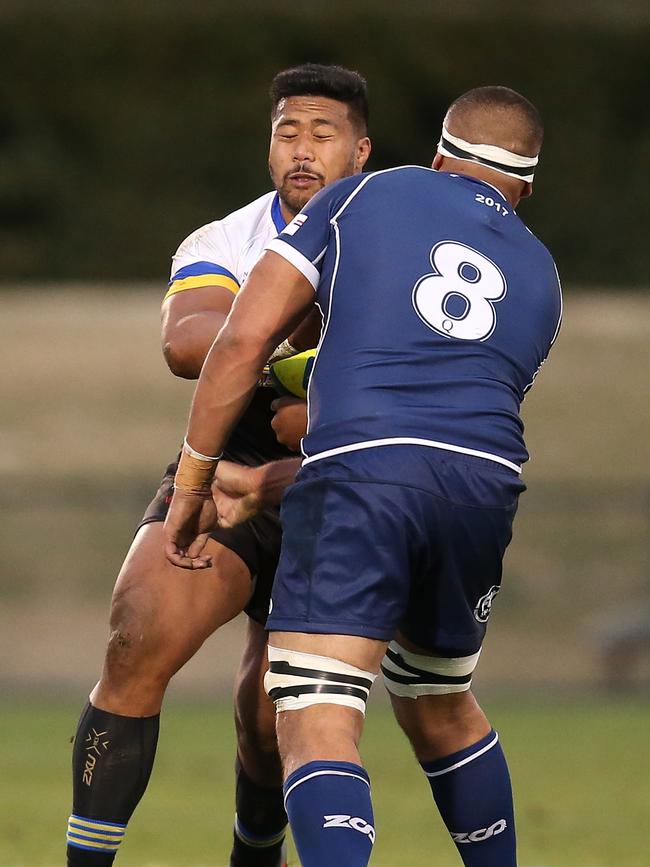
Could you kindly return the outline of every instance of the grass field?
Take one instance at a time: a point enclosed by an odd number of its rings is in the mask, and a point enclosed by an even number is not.
[[[648,867],[647,812],[650,801],[650,760],[647,749],[650,703],[596,700],[559,703],[550,699],[531,701],[484,701],[508,753],[516,796],[521,867]],[[158,759],[147,795],[133,819],[117,863],[125,867],[226,867],[232,816],[232,774],[233,740],[229,706],[171,702],[163,717]],[[69,803],[70,741],[78,710],[74,702],[53,704],[32,702],[0,707],[2,736],[0,747],[0,867],[54,867],[63,863],[63,838]],[[364,759],[372,777],[378,837],[372,860],[373,867],[455,867],[459,862],[431,802],[429,789],[382,701],[370,709],[363,747]]]
[[[649,605],[650,404],[644,399],[650,355],[650,295],[568,292],[565,324],[557,346],[524,410],[532,461],[525,477],[531,490],[524,497],[477,683],[487,696],[518,688],[538,698],[485,702],[507,748],[517,796],[521,867],[649,867],[646,827],[650,802],[650,703],[595,698],[558,703],[553,694],[597,689],[603,680],[594,626],[624,605],[636,612]],[[48,287],[41,291],[18,290],[5,294],[0,330],[3,420],[0,443],[2,521],[0,525],[0,847],[0,867],[61,867],[69,802],[70,740],[83,697],[97,677],[103,655],[110,591],[134,526],[181,436],[192,387],[166,372],[160,354],[157,316],[160,288],[107,289]],[[233,811],[232,790],[233,734],[227,704],[197,704],[198,696],[228,695],[241,638],[239,622],[219,631],[175,680],[163,722],[159,755],[149,791],[131,826],[117,864],[125,867],[226,867]],[[373,867],[457,867],[458,859],[434,811],[428,787],[381,701],[371,709],[363,753],[373,779],[378,835]],[[634,670],[639,695],[647,695],[650,659]],[[50,702],[36,696],[67,695],[76,690],[79,700]]]

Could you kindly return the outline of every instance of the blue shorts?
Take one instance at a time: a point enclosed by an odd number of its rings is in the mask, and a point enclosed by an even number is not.
[[[484,637],[491,604],[501,584],[503,554],[510,541],[518,497],[526,487],[515,472],[492,461],[421,446],[391,445],[347,453],[313,462],[302,469],[285,496],[282,507],[283,540],[279,564],[273,587],[271,612],[266,625],[267,630],[354,635],[389,641],[398,630],[418,646],[444,656],[464,656],[478,652]]]

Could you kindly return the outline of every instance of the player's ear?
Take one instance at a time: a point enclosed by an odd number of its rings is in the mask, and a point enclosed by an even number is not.
[[[357,143],[355,158],[355,167],[358,172],[362,171],[370,155],[372,146],[370,140],[367,136],[358,140]]]
[[[440,153],[436,153],[433,160],[432,165],[432,169],[439,170],[441,165],[444,158]]]
[[[532,182],[525,182],[523,189],[520,195],[520,198],[527,198],[533,195],[533,186]]]

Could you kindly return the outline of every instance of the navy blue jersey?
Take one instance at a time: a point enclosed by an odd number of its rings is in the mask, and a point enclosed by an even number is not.
[[[303,447],[307,462],[333,454],[386,444],[409,443],[432,446],[491,459],[517,470],[527,458],[519,409],[526,390],[530,387],[557,334],[561,317],[561,293],[554,260],[497,189],[479,180],[419,167],[401,167],[344,179],[320,192],[269,246],[300,269],[313,285],[326,323],[309,385],[309,424]]]

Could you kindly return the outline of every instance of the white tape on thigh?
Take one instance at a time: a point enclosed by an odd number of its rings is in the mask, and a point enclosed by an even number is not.
[[[369,693],[376,675],[336,659],[268,646],[269,667],[264,680],[265,690],[275,704],[277,712],[302,709],[309,706],[323,703],[336,704],[353,708],[365,714],[365,708]]]
[[[439,695],[467,691],[471,685],[472,674],[478,661],[481,651],[469,656],[452,658],[429,656],[412,653],[401,646],[395,641],[391,641],[382,662],[381,669],[387,690],[397,696],[413,698],[423,695]]]

